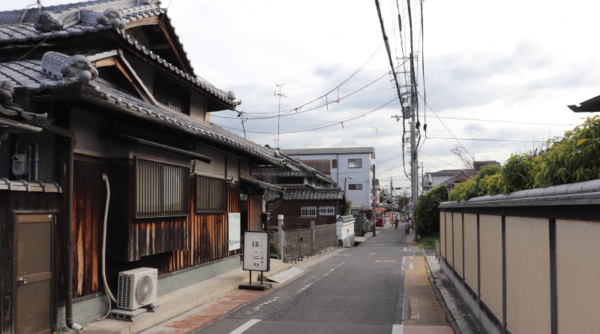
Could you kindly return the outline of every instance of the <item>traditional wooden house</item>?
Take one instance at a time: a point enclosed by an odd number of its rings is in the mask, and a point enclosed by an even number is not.
[[[289,162],[286,168],[270,168],[271,181],[284,189],[283,193],[277,199],[272,201],[270,212],[271,225],[276,225],[277,215],[282,214],[287,217],[305,218],[300,220],[304,223],[319,219],[323,224],[335,224],[337,216],[343,214],[342,209],[345,199],[344,189],[333,188],[334,181],[331,177],[318,170],[290,157],[283,153],[279,154]],[[265,167],[252,169],[254,175],[265,175]]]
[[[278,192],[283,189],[254,179],[250,175],[251,168],[257,166],[284,168],[290,163],[276,151],[247,140],[210,123],[210,113],[235,108],[240,104],[233,93],[217,88],[195,73],[171,22],[158,0],[98,0],[0,13],[0,333],[46,333],[65,326],[76,329],[106,314],[108,306],[102,276],[104,258],[108,285],[115,294],[118,271],[142,267],[158,268],[159,295],[239,267],[239,249],[229,246],[228,213],[241,213],[241,230],[259,230],[262,226],[265,186]]]

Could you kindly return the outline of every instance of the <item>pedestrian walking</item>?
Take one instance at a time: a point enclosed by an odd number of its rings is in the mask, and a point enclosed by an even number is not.
[[[394,220],[395,229],[397,229],[399,224],[399,220],[400,219],[396,218]]]
[[[405,224],[405,229],[407,236],[409,233],[409,232],[411,225],[410,221],[407,221]]]

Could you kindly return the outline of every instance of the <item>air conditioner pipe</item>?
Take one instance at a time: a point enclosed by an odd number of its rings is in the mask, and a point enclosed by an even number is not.
[[[34,159],[35,166],[33,169],[33,181],[39,181],[38,175],[39,173],[39,143],[36,141],[17,141],[15,150],[18,154],[19,148],[21,145],[25,145],[27,147],[31,147],[32,144],[35,148]],[[31,181],[32,166],[31,165],[31,150],[28,153],[28,163],[29,161],[28,169],[29,167],[28,174],[28,181]]]
[[[66,241],[67,251],[67,265],[65,303],[65,316],[66,324],[69,328],[79,332],[83,330],[83,326],[78,324],[73,321],[73,260],[72,256],[73,252],[73,199],[74,151],[76,143],[75,132],[51,124],[46,129],[51,132],[61,135],[70,139],[69,144],[69,149],[67,155],[67,168],[66,172],[67,184],[66,190],[67,194],[67,219],[66,223],[67,231]]]
[[[105,207],[104,220],[103,233],[102,256],[102,271],[104,287],[108,297],[108,313],[103,317],[96,320],[102,320],[108,317],[110,313],[111,309],[111,298],[115,303],[117,302],[110,290],[106,280],[105,268],[106,248],[106,241],[107,219],[111,194],[110,190],[110,186],[108,177],[105,172],[102,177],[105,182],[106,186],[107,194]]]

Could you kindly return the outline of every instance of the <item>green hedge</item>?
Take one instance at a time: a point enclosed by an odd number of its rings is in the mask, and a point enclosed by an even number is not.
[[[503,167],[491,166],[485,166],[478,175],[468,181],[457,184],[448,198],[452,201],[464,201],[474,197],[487,195],[506,194],[516,191],[591,180],[600,178],[600,115],[585,119],[584,123],[569,131],[562,137],[553,138],[547,142],[548,150],[537,157],[533,157],[527,154],[512,155]]]
[[[448,197],[446,188],[443,184],[438,186],[426,194],[421,196],[418,201],[415,215],[417,223],[416,226],[416,231],[421,237],[439,234],[439,227],[440,215],[438,207],[440,203],[447,201]]]

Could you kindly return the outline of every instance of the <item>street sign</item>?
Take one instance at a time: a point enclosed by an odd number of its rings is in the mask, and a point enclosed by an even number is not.
[[[376,205],[376,203],[371,203],[371,207],[375,207]]]
[[[228,225],[229,229],[228,242],[229,245],[228,250],[230,251],[240,249],[241,238],[240,227],[240,213],[228,213]]]
[[[373,194],[371,197],[372,202],[373,201],[375,201],[375,197]]]

